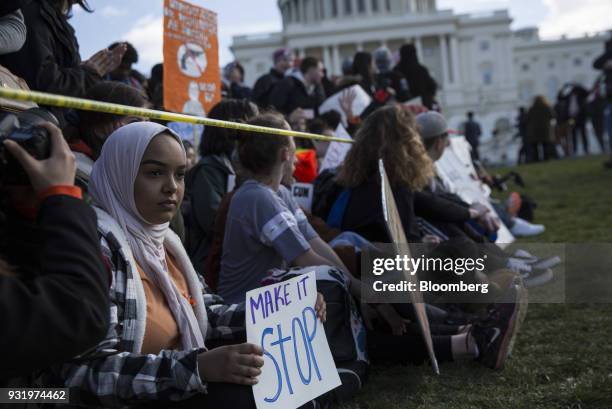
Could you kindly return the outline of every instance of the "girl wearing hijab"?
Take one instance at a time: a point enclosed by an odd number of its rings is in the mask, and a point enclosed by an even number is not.
[[[183,196],[186,155],[179,136],[164,126],[150,122],[138,122],[121,127],[110,135],[93,167],[89,187],[97,215],[103,253],[111,272],[112,283],[110,289],[110,325],[106,339],[92,350],[54,370],[64,386],[70,388],[71,403],[106,407],[143,406],[148,407],[214,407],[255,408],[251,386],[255,384],[264,362],[260,346],[241,342],[245,340],[244,304],[225,305],[220,297],[207,293],[206,285],[196,273],[180,240],[169,228],[169,222],[180,207]],[[322,318],[325,313],[324,303],[320,297],[315,308]]]

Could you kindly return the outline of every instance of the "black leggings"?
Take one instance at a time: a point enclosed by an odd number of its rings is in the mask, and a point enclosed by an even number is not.
[[[406,334],[399,336],[378,330],[368,331],[367,332],[367,343],[369,356],[372,362],[391,362],[405,364],[421,364],[429,358],[425,342],[421,334]],[[432,335],[434,351],[438,362],[449,362],[453,361],[451,342],[451,335]]]
[[[582,140],[583,150],[585,154],[589,154],[588,136],[586,132],[586,120],[580,120],[582,121],[577,121],[572,131],[572,137],[573,143],[572,150],[572,154],[575,155],[578,149],[579,133]]]
[[[422,364],[429,356],[419,325],[417,324],[413,306],[409,304],[391,304],[401,317],[414,321],[408,327],[407,333],[401,336],[393,335],[386,323],[380,323],[372,330],[367,330],[367,342],[368,352],[372,361]],[[459,326],[443,324],[443,315],[438,308],[427,306],[427,313],[430,323],[434,351],[438,362],[449,362],[453,361],[451,341],[451,336],[458,333]]]

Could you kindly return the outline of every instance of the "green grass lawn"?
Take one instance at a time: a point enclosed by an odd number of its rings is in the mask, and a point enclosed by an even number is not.
[[[441,365],[441,375],[434,377],[429,366],[373,366],[370,378],[357,400],[345,408],[428,408],[466,409],[471,408],[565,408],[569,409],[612,408],[612,304],[559,303],[555,304],[530,304],[525,321],[517,338],[512,355],[503,371],[495,372],[472,362]],[[574,160],[565,160],[518,167],[527,185],[523,191],[537,200],[536,222],[546,224],[546,234],[522,242],[555,243],[612,243],[612,170],[603,170],[603,157],[591,157]],[[612,269],[602,267],[600,273],[612,276]]]

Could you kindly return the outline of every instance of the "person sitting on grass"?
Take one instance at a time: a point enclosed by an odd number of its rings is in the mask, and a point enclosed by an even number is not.
[[[257,383],[264,362],[261,347],[245,342],[245,326],[244,303],[229,306],[218,296],[208,293],[205,284],[196,273],[180,240],[169,228],[169,222],[178,210],[183,196],[186,155],[179,136],[164,126],[149,122],[128,124],[111,134],[93,168],[90,184],[90,192],[96,207],[102,250],[112,277],[110,291],[110,323],[106,339],[88,352],[49,371],[47,381],[70,389],[71,404],[109,407],[142,406],[147,407],[212,407],[255,408],[251,386]],[[315,308],[320,319],[325,318],[325,303],[319,294]]]
[[[199,147],[200,159],[186,177],[186,186],[189,203],[189,208],[186,214],[187,246],[190,257],[197,271],[202,275],[206,275],[206,262],[212,240],[214,223],[218,208],[224,195],[234,189],[236,180],[236,175],[232,160],[232,155],[235,150],[238,134],[236,130],[217,127],[205,127]],[[229,99],[224,99],[214,106],[209,113],[208,118],[229,121],[245,121],[259,113],[257,106],[247,100]]]

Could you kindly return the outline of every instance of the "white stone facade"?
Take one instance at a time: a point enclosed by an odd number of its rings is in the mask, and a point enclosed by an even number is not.
[[[360,50],[372,51],[383,44],[396,52],[403,43],[411,42],[415,44],[422,64],[426,65],[441,87],[438,97],[452,126],[457,126],[468,109],[474,111],[482,124],[485,138],[502,123],[513,123],[518,105],[528,105],[536,94],[542,94],[553,100],[558,89],[567,81],[577,81],[589,89],[598,73],[592,69],[592,60],[603,51],[606,35],[602,34],[583,38],[548,41],[539,40],[537,29],[526,29],[513,32],[510,27],[512,20],[506,9],[478,15],[458,15],[449,10],[437,10],[436,0],[278,0],[283,22],[283,31],[255,36],[235,36],[231,48],[235,56],[245,67],[247,85],[252,85],[257,78],[269,70],[273,51],[281,46],[293,49],[298,56],[310,55],[320,58],[331,75],[340,74],[342,61]]]

